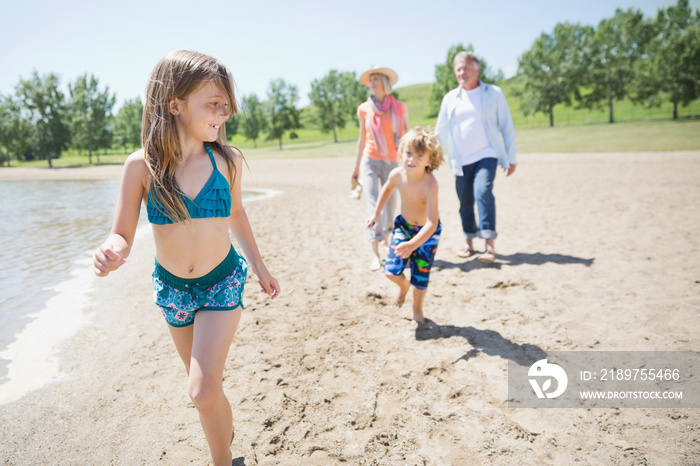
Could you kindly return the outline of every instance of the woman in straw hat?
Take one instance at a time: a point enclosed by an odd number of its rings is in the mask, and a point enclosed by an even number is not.
[[[360,126],[356,162],[352,175],[352,181],[360,183],[364,187],[369,213],[373,212],[382,186],[387,180],[390,171],[398,165],[397,149],[399,140],[410,128],[407,109],[404,103],[399,101],[392,96],[392,86],[399,80],[395,71],[384,67],[375,67],[360,75],[360,82],[370,88],[371,94],[367,101],[359,105],[357,111]],[[379,251],[379,243],[384,240],[386,245],[392,230],[397,199],[395,192],[373,226],[367,230],[374,256],[370,266],[372,271],[381,269],[381,257]]]

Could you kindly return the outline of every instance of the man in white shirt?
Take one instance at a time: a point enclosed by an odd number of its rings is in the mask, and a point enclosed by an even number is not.
[[[460,213],[466,245],[458,254],[462,257],[470,257],[476,254],[472,240],[477,237],[485,239],[485,252],[478,256],[480,261],[495,262],[496,217],[495,200],[493,193],[493,183],[498,163],[502,166],[508,177],[514,172],[517,164],[514,126],[504,94],[498,86],[484,83],[479,78],[481,70],[479,59],[471,52],[461,52],[454,58],[454,72],[460,87],[449,92],[443,99],[437,121],[436,132],[449,156],[449,164],[456,178],[456,187],[460,205]],[[478,207],[478,225],[474,212],[474,202]]]

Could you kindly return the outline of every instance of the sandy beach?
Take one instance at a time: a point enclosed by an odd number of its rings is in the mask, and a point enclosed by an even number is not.
[[[700,351],[700,151],[659,153],[521,154],[517,173],[508,179],[499,171],[495,184],[498,212],[497,263],[489,265],[455,256],[462,242],[453,177],[446,165],[437,170],[443,231],[425,302],[425,314],[433,323],[428,332],[415,332],[411,320],[411,297],[400,311],[391,305],[396,288],[382,273],[369,271],[370,249],[364,236],[365,202],[349,198],[352,158],[250,160],[243,188],[278,190],[277,196],[247,202],[246,209],[266,264],[282,285],[282,296],[271,302],[252,285],[246,288],[243,317],[228,357],[224,386],[233,407],[236,432],[233,448],[235,465],[311,465],[672,464],[700,464],[700,409],[517,409],[508,407],[508,362],[512,355],[566,350],[599,351]],[[154,251],[151,234],[142,234],[124,268],[104,279],[96,278],[86,310],[87,325],[60,346],[61,378],[0,409],[0,459],[7,465],[206,465],[209,455],[196,412],[187,395],[185,372],[159,311],[152,305],[151,275]],[[119,179],[121,166],[78,169],[0,169],[0,179]]]

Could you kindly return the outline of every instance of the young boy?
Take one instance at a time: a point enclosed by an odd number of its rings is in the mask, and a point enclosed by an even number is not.
[[[413,318],[419,327],[425,324],[422,307],[427,288],[429,275],[441,233],[441,226],[438,209],[438,183],[432,173],[443,161],[442,151],[437,136],[421,127],[416,127],[402,137],[398,150],[402,157],[401,165],[390,172],[388,179],[381,192],[373,214],[367,221],[368,228],[373,225],[382,209],[395,189],[399,190],[401,201],[401,213],[395,219],[391,245],[385,264],[385,273],[388,278],[399,286],[399,293],[394,301],[396,306],[401,307],[412,284],[413,286]],[[404,276],[403,271],[410,264],[411,273],[410,281]]]

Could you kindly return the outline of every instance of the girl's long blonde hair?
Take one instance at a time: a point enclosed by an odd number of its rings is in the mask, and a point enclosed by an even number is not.
[[[171,53],[160,60],[153,70],[147,88],[142,124],[142,142],[145,160],[151,176],[150,193],[159,209],[164,208],[164,214],[174,222],[190,222],[190,217],[182,198],[182,193],[175,177],[175,171],[181,160],[182,155],[175,120],[176,116],[169,112],[169,102],[176,98],[183,100],[205,82],[212,82],[223,92],[229,105],[229,111],[235,115],[238,111],[234,90],[234,80],[228,68],[215,58],[194,51],[180,50]],[[225,125],[221,125],[215,142],[206,142],[212,150],[220,154],[226,162],[230,174],[229,183],[232,187],[237,175],[233,151],[227,142]]]

